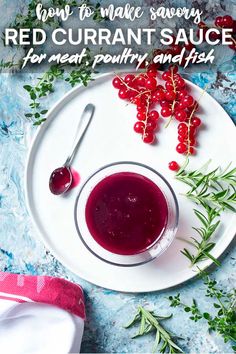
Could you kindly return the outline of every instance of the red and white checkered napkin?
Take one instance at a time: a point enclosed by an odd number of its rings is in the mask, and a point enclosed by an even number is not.
[[[45,276],[27,276],[0,272],[0,353],[28,354],[41,353],[79,353],[84,328],[85,312],[84,297],[82,287],[62,279]]]

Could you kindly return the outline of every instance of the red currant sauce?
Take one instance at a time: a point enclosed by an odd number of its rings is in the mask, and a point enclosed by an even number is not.
[[[126,172],[117,173],[107,177],[100,181],[92,191],[87,201],[85,214],[87,225],[92,236],[98,244],[109,251],[116,254],[129,255],[140,253],[148,248],[161,237],[167,223],[168,211],[166,199],[160,189],[149,179],[139,174]]]
[[[81,180],[79,173],[75,170],[72,168],[71,167],[72,179],[72,183],[69,189],[70,190],[76,187],[77,187],[80,182],[80,178]]]

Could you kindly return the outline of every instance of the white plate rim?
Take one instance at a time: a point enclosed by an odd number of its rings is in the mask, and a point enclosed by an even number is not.
[[[191,273],[183,273],[188,276],[180,278],[170,286],[166,287],[167,286],[158,287],[158,289],[151,288],[146,290],[140,290],[126,291],[118,287],[114,288],[107,287],[98,282],[88,277],[85,277],[77,272],[71,265],[67,263],[57,251],[53,249],[47,240],[43,235],[35,219],[31,206],[29,191],[29,186],[30,164],[34,150],[34,146],[40,136],[54,118],[53,114],[54,110],[59,109],[64,102],[65,101],[76,92],[84,88],[85,87],[81,84],[69,90],[63,97],[56,101],[48,111],[46,115],[47,119],[44,124],[38,127],[30,143],[26,159],[24,174],[24,186],[26,206],[32,222],[37,232],[37,235],[44,245],[60,263],[80,278],[102,288],[118,292],[127,293],[141,293],[161,291],[171,289],[186,282],[187,281],[192,279],[197,276],[197,268],[195,267],[191,268]],[[226,251],[236,234],[236,225],[234,229],[233,226],[227,233],[227,240],[224,244],[224,249],[220,250],[213,256],[217,259]],[[222,106],[209,94],[206,92],[203,94],[208,96],[216,102],[218,106],[228,117],[232,125],[232,129],[236,129],[234,123]],[[94,80],[100,79],[114,75],[114,72],[108,72],[106,73],[98,74],[94,76]],[[208,259],[198,264],[202,264],[201,269],[204,270],[213,264],[212,260]],[[185,79],[189,86],[202,90],[199,86],[186,79]],[[127,72],[124,70],[118,70],[115,72],[121,74]]]

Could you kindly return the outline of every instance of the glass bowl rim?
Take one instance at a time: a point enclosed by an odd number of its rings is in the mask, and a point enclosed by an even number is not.
[[[129,264],[119,264],[108,260],[102,257],[95,252],[88,246],[83,237],[80,230],[77,218],[78,202],[80,196],[88,182],[96,175],[100,172],[110,167],[118,165],[130,165],[139,166],[145,169],[147,169],[155,174],[160,178],[161,178],[168,188],[172,195],[175,206],[175,220],[174,229],[176,230],[178,226],[179,220],[179,206],[177,198],[175,193],[173,189],[170,184],[163,175],[158,172],[153,168],[142,163],[133,161],[117,161],[119,162],[114,162],[104,165],[95,171],[90,175],[86,179],[82,185],[77,196],[75,200],[74,209],[74,221],[77,233],[79,237],[83,244],[89,252],[93,254],[95,257],[108,264],[120,267],[133,267],[143,265],[150,262],[157,258],[157,256],[153,257],[149,259],[139,263]],[[158,257],[167,250],[173,241],[175,234],[167,248],[162,251],[158,256]],[[111,175],[116,173],[114,171]],[[159,241],[157,239],[156,243]]]

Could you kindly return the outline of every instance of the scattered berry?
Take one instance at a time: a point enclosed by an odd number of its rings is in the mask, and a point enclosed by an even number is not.
[[[178,171],[180,167],[178,163],[175,161],[171,161],[169,164],[169,169],[172,171]]]

